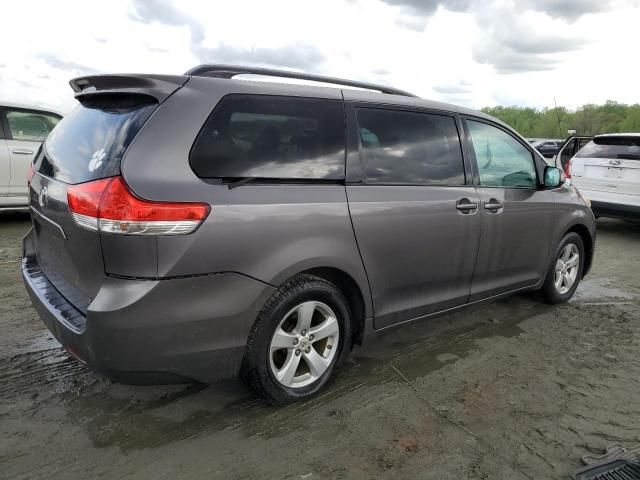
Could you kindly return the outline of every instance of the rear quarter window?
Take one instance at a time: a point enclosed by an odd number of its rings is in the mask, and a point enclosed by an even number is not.
[[[35,170],[44,175],[71,184],[76,184],[120,174],[120,163],[127,148],[146,120],[156,107],[156,103],[145,99],[125,103],[112,97],[109,101],[94,102],[90,105],[80,105],[60,121],[47,138],[41,151],[34,163]]]
[[[205,123],[193,146],[190,157],[191,167],[197,175],[204,178],[238,178],[251,177],[279,179],[310,179],[343,180],[345,173],[345,142],[344,111],[342,101],[336,100],[258,95],[228,95],[221,100]]]

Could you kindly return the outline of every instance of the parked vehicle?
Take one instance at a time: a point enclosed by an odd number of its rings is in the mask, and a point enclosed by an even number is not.
[[[558,141],[552,140],[540,140],[532,143],[533,147],[541,154],[545,157],[550,158],[557,154],[562,143]]]
[[[36,309],[58,340],[92,369],[128,382],[194,380],[209,382],[241,373],[247,383],[270,401],[281,403],[312,396],[327,384],[353,346],[390,327],[520,291],[540,289],[548,303],[567,302],[591,266],[595,232],[594,216],[579,194],[523,138],[505,124],[481,112],[425,100],[390,87],[282,71],[205,64],[182,75],[104,75],[83,77],[70,81],[80,105],[53,130],[36,161],[30,184],[33,228],[24,239],[23,277]],[[233,79],[245,73],[310,80],[348,87],[343,89]]]
[[[563,170],[567,174],[569,161],[587,144],[592,140],[593,136],[573,136],[568,138],[560,148],[554,158],[553,163],[559,168]]]
[[[567,172],[572,182],[591,203],[592,210],[596,216],[640,220],[640,133],[622,134],[616,134],[598,135],[578,152],[570,162]]]
[[[42,142],[62,117],[59,113],[15,104],[0,104],[0,211],[13,210],[26,210],[28,206],[27,176],[29,167]]]

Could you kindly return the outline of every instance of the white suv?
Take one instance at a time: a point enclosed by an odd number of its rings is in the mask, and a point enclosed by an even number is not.
[[[603,134],[595,137],[574,156],[567,169],[567,175],[583,195],[591,201],[592,209],[597,217],[608,217],[628,219],[640,219],[640,133],[622,134]]]
[[[19,210],[28,208],[28,200],[27,177],[29,167],[42,142],[62,117],[59,113],[48,110],[13,104],[2,103],[0,107],[0,211],[13,210]]]

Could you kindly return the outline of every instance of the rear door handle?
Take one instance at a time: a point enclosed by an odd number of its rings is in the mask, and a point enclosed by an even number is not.
[[[25,149],[19,149],[17,148],[12,150],[12,153],[16,154],[25,155],[30,155],[34,153],[34,151],[33,150]]]
[[[484,208],[494,213],[503,208],[503,204],[496,199],[493,198],[489,200],[484,202]]]
[[[456,202],[456,209],[464,214],[468,214],[475,213],[478,207],[478,203],[474,202],[467,198],[462,198]]]

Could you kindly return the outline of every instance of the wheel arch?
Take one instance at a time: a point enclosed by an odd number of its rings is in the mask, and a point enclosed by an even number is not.
[[[566,230],[562,237],[570,233],[576,233],[582,238],[585,250],[585,261],[582,275],[583,279],[591,269],[594,250],[594,239],[591,234],[589,230],[585,225],[581,224],[575,224]]]
[[[362,341],[365,329],[365,320],[367,317],[367,308],[364,294],[361,288],[354,278],[345,271],[335,267],[330,267],[325,266],[310,268],[299,272],[295,275],[303,274],[307,274],[316,276],[332,283],[343,292],[349,304],[351,315],[351,326],[353,343],[362,344]]]

